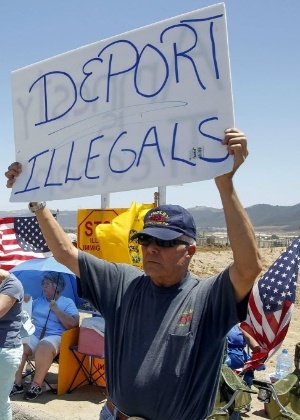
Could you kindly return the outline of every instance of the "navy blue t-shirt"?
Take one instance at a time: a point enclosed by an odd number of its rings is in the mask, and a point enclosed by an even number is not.
[[[110,263],[80,251],[79,256],[80,276],[83,295],[105,318],[105,334],[106,376],[108,393],[113,402],[120,410],[128,415],[142,417],[149,420],[176,420],[205,419],[212,410],[217,389],[226,336],[231,327],[239,321],[232,285],[230,281],[228,269],[209,279],[201,280],[189,274],[178,284],[166,288],[156,286],[144,272],[131,265]]]

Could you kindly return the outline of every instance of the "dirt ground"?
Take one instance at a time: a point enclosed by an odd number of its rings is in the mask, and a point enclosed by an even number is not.
[[[50,392],[45,392],[32,402],[28,402],[23,399],[23,394],[12,396],[13,420],[39,420],[94,420],[98,419],[100,410],[105,400],[105,388],[101,388],[93,385],[85,385],[75,390],[70,394],[66,394],[57,396]],[[231,250],[217,249],[208,248],[199,250],[191,264],[191,271],[203,278],[219,272],[232,261],[232,254]],[[300,341],[299,324],[300,326],[300,308],[299,283],[295,307],[290,326],[286,337],[282,345],[287,348],[290,353],[294,354],[295,344]],[[268,418],[265,413],[263,403],[259,402],[254,394],[252,398],[252,408],[250,412],[243,414],[243,419],[257,419]],[[261,253],[265,272],[285,248],[269,248],[267,249],[261,249]],[[277,353],[267,362],[265,371],[256,373],[256,378],[261,378],[267,373],[273,373],[275,370],[275,362]],[[49,375],[55,376],[55,368],[54,364]]]

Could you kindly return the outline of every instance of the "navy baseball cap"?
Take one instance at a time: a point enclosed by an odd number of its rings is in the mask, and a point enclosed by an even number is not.
[[[131,238],[131,240],[135,239],[142,234],[146,234],[164,240],[170,240],[175,239],[183,235],[190,237],[196,240],[196,227],[195,222],[191,214],[184,208],[178,205],[162,205],[149,210],[146,214],[144,220],[144,226],[142,230],[134,234]]]

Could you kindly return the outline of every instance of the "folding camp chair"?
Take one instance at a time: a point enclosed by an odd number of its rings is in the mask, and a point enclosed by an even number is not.
[[[285,419],[296,420],[300,420],[300,342],[295,345],[295,368],[294,372],[279,380],[273,384],[264,381],[254,380],[253,383],[258,389],[258,399],[265,404],[266,411],[270,419],[275,420],[281,420]]]
[[[74,374],[75,369],[78,368],[76,364],[70,362],[70,358],[72,357],[72,353],[69,347],[77,345],[79,336],[79,326],[72,329],[63,331],[59,354],[54,358],[53,363],[58,364],[57,383],[55,384],[51,383],[47,378],[47,374],[44,380],[45,384],[48,386],[48,390],[50,390],[55,394],[60,395],[66,393],[68,389]],[[30,375],[34,374],[35,367],[34,363],[34,359],[30,358],[29,357],[28,361],[32,369]],[[26,373],[23,376],[24,379],[27,376]]]
[[[251,403],[251,394],[257,394],[257,392],[248,387],[246,383],[233,371],[225,364],[222,364],[221,373],[218,392],[213,411],[207,418],[207,420],[236,420],[240,419],[240,413],[242,409],[248,411]]]

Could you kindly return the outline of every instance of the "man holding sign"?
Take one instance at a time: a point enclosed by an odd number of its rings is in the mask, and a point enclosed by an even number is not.
[[[245,319],[248,297],[254,282],[262,267],[252,225],[236,194],[232,181],[233,175],[248,155],[246,136],[235,128],[225,130],[224,144],[234,160],[232,172],[214,178],[223,204],[231,247],[233,252],[233,263],[217,275],[202,281],[188,271],[189,264],[196,250],[196,227],[190,212],[179,206],[165,205],[149,210],[145,217],[143,230],[133,235],[142,246],[144,272],[134,266],[107,262],[75,248],[66,234],[54,218],[44,202],[30,203],[29,208],[34,212],[48,245],[57,261],[65,265],[80,278],[83,297],[88,300],[104,316],[106,324],[105,339],[106,374],[108,399],[100,415],[100,420],[125,419],[134,416],[149,420],[178,420],[205,419],[212,410],[218,387],[218,383],[226,335],[233,325]],[[8,179],[7,186],[11,187],[21,172],[21,164],[13,163],[5,174]]]

